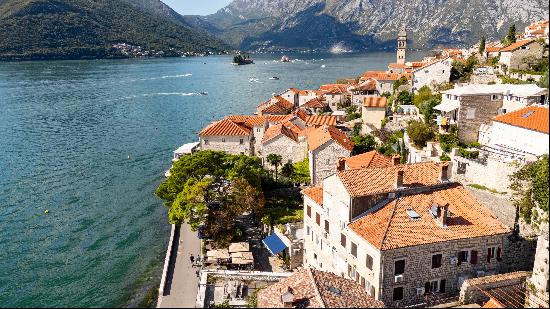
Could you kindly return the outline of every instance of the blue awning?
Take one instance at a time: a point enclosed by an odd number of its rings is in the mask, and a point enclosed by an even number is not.
[[[287,247],[283,241],[277,236],[278,235],[274,233],[262,240],[263,243],[273,256],[283,251]]]

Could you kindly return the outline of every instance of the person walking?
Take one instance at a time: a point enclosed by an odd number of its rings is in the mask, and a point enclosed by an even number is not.
[[[194,257],[192,253],[190,256],[190,259],[191,263],[194,263],[195,258]]]

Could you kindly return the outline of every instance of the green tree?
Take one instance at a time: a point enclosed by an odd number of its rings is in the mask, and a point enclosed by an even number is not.
[[[368,134],[364,135],[362,135],[352,136],[351,139],[354,143],[354,147],[353,152],[355,154],[359,154],[371,151],[375,149],[377,144],[373,136]]]
[[[359,110],[358,112],[358,108],[356,105],[352,105],[348,107],[347,107],[345,111],[346,111],[346,120],[349,121],[360,118],[361,116],[361,114]]]
[[[536,227],[541,221],[548,222],[549,200],[549,184],[548,180],[549,174],[548,155],[544,154],[539,160],[527,164],[510,176],[511,183],[510,188],[512,190],[514,198],[514,203],[519,211],[520,216],[528,223],[533,223]]]
[[[403,76],[401,77],[393,83],[393,91],[394,93],[399,90],[398,89],[398,88],[408,83],[408,81],[406,77]]]
[[[430,125],[427,124],[422,121],[415,120],[411,120],[408,124],[406,131],[413,143],[417,147],[422,147],[426,146],[426,143],[434,138],[435,134]]]
[[[275,181],[277,184],[278,178],[278,168],[279,166],[282,162],[282,156],[277,154],[269,154],[267,157],[267,161],[274,167],[275,177]]]
[[[282,166],[281,173],[282,176],[289,178],[291,177],[294,171],[294,167],[292,163],[288,162]]]
[[[512,24],[509,28],[506,38],[505,37],[506,44],[511,44],[516,42],[516,28],[515,24]]]
[[[304,161],[294,163],[293,166],[293,173],[291,177],[291,180],[296,183],[299,183],[306,184],[310,182],[309,166],[309,162],[307,156]]]
[[[442,102],[438,99],[434,97],[422,102],[419,107],[420,114],[421,113],[424,117],[424,119],[425,123],[429,124],[429,123],[433,122],[434,107],[441,103]]]
[[[407,105],[411,104],[412,100],[412,94],[408,91],[404,90],[400,92],[399,93],[397,96],[395,101],[399,103],[399,105]]]
[[[483,36],[482,35],[479,45],[479,50],[478,50],[480,54],[483,54],[485,51],[486,42],[486,38]]]
[[[412,102],[416,107],[420,108],[420,104],[432,98],[433,96],[431,89],[427,86],[425,85],[418,89],[418,90],[416,94],[414,94]]]
[[[549,74],[547,70],[542,77],[537,83],[538,86],[542,88],[549,88]]]

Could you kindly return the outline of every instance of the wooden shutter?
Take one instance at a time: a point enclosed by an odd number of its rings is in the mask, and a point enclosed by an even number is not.
[[[472,250],[471,253],[470,263],[473,264],[477,264],[478,260],[478,252],[476,250]]]
[[[491,257],[491,248],[488,248],[487,251],[487,263],[490,263]]]
[[[430,282],[426,282],[425,285],[425,294],[431,293],[430,292]]]
[[[498,247],[497,250],[497,257],[496,257],[499,262],[502,260],[502,252],[501,247]]]
[[[370,287],[370,295],[373,297],[375,297],[375,288],[372,284]]]
[[[440,281],[440,285],[439,290],[440,293],[444,293],[445,292],[446,284],[446,280],[444,279]]]

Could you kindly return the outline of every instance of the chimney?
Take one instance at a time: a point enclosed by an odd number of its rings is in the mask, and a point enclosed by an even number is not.
[[[398,170],[396,174],[395,185],[395,189],[398,189],[403,187],[404,177],[404,171],[402,170]]]
[[[449,181],[448,174],[448,164],[445,164],[440,166],[440,170],[439,181],[441,182],[445,182]]]
[[[448,206],[450,204],[446,203],[442,206],[438,206],[439,208],[439,212],[438,210],[439,215],[436,219],[441,227],[446,227],[447,225]]]
[[[401,159],[400,155],[393,155],[392,158],[392,163],[394,166],[399,165],[401,161],[400,159]]]
[[[292,308],[293,306],[294,300],[294,296],[293,291],[291,287],[288,287],[288,291],[281,296],[281,301],[283,302],[284,308]]]

